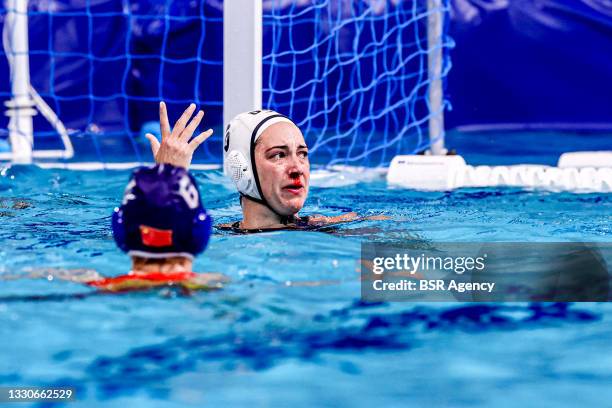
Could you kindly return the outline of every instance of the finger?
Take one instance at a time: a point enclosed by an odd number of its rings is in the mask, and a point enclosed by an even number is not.
[[[188,107],[177,121],[172,131],[172,135],[177,137],[180,136],[196,108],[196,105],[192,103]]]
[[[160,130],[162,138],[162,142],[166,137],[170,136],[171,132],[170,126],[168,118],[166,105],[163,101],[161,102],[160,103],[159,111],[160,121]]]
[[[202,119],[204,115],[204,112],[200,110],[198,113],[191,121],[182,133],[180,137],[180,140],[189,141],[194,132],[201,122]]]
[[[208,130],[199,134],[199,135],[192,139],[189,145],[192,149],[192,151],[195,151],[199,145],[203,143],[205,141],[213,134],[213,130],[212,129],[208,129]]]
[[[153,134],[148,133],[144,136],[149,140],[153,156],[155,158],[160,147],[160,143],[157,139]]]

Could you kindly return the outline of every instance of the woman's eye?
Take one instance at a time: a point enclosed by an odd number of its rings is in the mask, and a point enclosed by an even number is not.
[[[277,152],[272,155],[271,158],[277,160],[281,159],[285,157],[285,154],[282,152]]]
[[[302,158],[304,158],[308,157],[308,152],[306,151],[302,151],[298,153],[298,156]]]

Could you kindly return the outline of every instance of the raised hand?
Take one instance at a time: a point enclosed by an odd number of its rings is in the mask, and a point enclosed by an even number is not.
[[[145,134],[151,145],[152,152],[155,159],[156,163],[166,163],[181,167],[188,168],[192,160],[193,154],[199,145],[209,138],[212,134],[213,130],[209,129],[195,137],[191,139],[193,133],[200,123],[205,113],[201,109],[192,119],[192,116],[196,108],[196,104],[190,104],[175,124],[174,128],[170,128],[165,102],[161,102],[159,110],[160,122],[160,128],[162,137],[161,144],[153,134]]]

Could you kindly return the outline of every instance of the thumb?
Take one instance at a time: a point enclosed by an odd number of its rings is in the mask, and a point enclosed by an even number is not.
[[[160,147],[160,143],[156,137],[152,134],[148,133],[145,136],[150,143],[153,156],[155,158]]]

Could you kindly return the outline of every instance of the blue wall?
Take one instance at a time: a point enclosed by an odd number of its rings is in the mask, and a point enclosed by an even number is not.
[[[612,5],[606,0],[494,0],[485,2],[478,0],[454,0],[450,35],[456,40],[456,47],[451,53],[453,68],[449,74],[447,92],[454,108],[446,116],[448,127],[479,128],[503,128],[502,123],[547,128],[591,129],[612,128]]]

